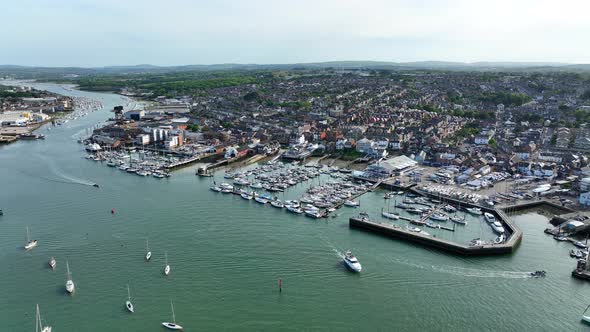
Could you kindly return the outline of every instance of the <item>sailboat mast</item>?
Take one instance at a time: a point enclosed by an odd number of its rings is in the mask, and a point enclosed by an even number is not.
[[[39,330],[40,324],[40,317],[39,306],[37,303],[36,310],[36,332],[40,331]]]
[[[127,285],[128,295],[128,299],[130,302],[130,292],[129,285]]]
[[[27,243],[31,242],[30,241],[30,235],[29,228],[28,226],[26,227],[27,233]]]
[[[171,302],[171,308],[172,312],[173,322],[176,324],[174,309],[172,301]]]

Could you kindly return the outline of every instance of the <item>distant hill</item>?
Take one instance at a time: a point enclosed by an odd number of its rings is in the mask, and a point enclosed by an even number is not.
[[[364,69],[371,70],[430,70],[453,71],[532,71],[536,72],[545,71],[590,72],[590,64],[571,64],[552,62],[476,62],[472,63],[437,61],[398,62],[376,61],[331,61],[327,62],[282,64],[237,64],[233,63],[206,65],[158,66],[147,64],[97,67],[34,67],[14,65],[0,65],[0,76],[10,75],[25,78],[52,78],[71,75],[78,75],[82,76],[91,75],[126,74],[198,71],[249,70],[290,70],[323,69],[331,68],[338,70]]]

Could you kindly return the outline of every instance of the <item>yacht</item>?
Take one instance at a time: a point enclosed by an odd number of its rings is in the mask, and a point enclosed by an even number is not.
[[[470,214],[477,215],[481,215],[482,213],[481,209],[480,208],[472,207],[470,208],[466,208],[466,211],[470,213]]]
[[[419,208],[409,208],[405,210],[407,211],[406,212],[414,214],[421,214],[425,211]]]
[[[346,206],[353,207],[357,207],[361,204],[357,201],[351,200],[345,200],[344,205]]]
[[[261,204],[267,204],[269,202],[268,199],[261,197],[258,196],[254,198],[255,201]]]
[[[30,237],[28,225],[26,229],[27,231],[27,241],[24,247],[25,250],[30,250],[36,247],[38,242],[36,241],[38,240],[30,240]]]
[[[247,200],[251,200],[252,198],[252,196],[246,193],[242,193],[241,196],[243,199]]]
[[[67,260],[66,262],[67,272],[66,291],[71,294],[74,293],[75,289],[75,286],[73,281],[71,277],[71,274],[69,268],[69,264]]]
[[[395,205],[397,208],[406,209],[410,208],[410,206],[402,202],[398,203]]]
[[[466,225],[466,223],[465,218],[461,218],[457,216],[453,216],[451,217],[451,221],[452,221],[458,224],[465,225]]]
[[[294,213],[297,214],[302,214],[303,212],[304,211],[300,208],[295,206],[291,206],[291,205],[286,207],[288,212]]]
[[[354,272],[361,272],[362,268],[362,267],[357,258],[349,251],[347,251],[344,258],[344,262],[348,268]]]
[[[322,217],[321,213],[317,210],[311,209],[305,209],[304,211],[305,215],[310,217],[318,219]]]
[[[388,219],[392,219],[395,220],[399,219],[399,215],[396,214],[391,212],[382,210],[382,216]]]
[[[501,223],[497,221],[494,221],[494,222],[490,224],[492,228],[496,233],[503,234],[505,231]]]
[[[436,221],[445,222],[449,220],[449,218],[447,215],[440,213],[433,213],[429,218],[432,220]]]
[[[49,266],[53,269],[51,270],[55,270],[56,265],[56,261],[54,257],[51,257],[49,262]]]
[[[176,323],[174,310],[172,300],[171,303],[171,307],[173,322],[162,322],[162,325],[167,328],[173,330],[181,330],[184,328]]]
[[[220,187],[213,185],[214,186],[210,186],[210,190],[217,192],[221,192],[222,189]]]
[[[484,217],[488,223],[492,224],[493,223],[497,220],[496,219],[493,214],[486,212],[484,213]]]
[[[130,296],[130,292],[129,285],[127,285],[128,295],[128,299],[125,303],[125,305],[128,311],[132,313],[134,312],[134,307],[131,301]]]
[[[168,265],[167,256],[167,252],[165,252],[165,264],[164,273],[167,277],[168,274],[169,276],[170,270],[171,269],[169,263]]]
[[[279,200],[274,200],[270,202],[271,206],[278,208],[283,208],[284,206],[284,204]]]
[[[52,327],[50,326],[43,326],[40,314],[39,306],[37,303],[36,312],[36,332],[50,332],[52,331]]]

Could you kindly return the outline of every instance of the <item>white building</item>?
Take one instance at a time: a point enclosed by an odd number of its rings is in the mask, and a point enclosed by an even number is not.
[[[364,138],[356,142],[356,151],[359,152],[363,153],[367,153],[371,152],[374,143],[373,141],[366,138]]]
[[[585,193],[581,193],[579,197],[579,203],[586,206],[590,205],[590,192],[583,192]]]

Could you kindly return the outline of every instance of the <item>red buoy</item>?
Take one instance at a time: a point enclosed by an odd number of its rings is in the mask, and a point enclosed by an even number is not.
[[[114,214],[115,213],[115,209],[111,209],[111,214]]]

